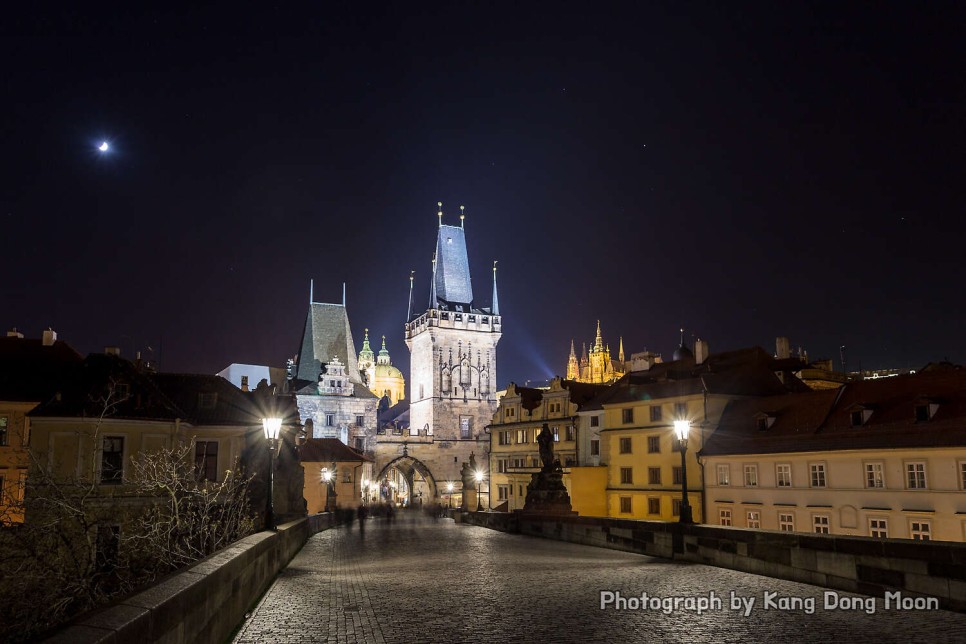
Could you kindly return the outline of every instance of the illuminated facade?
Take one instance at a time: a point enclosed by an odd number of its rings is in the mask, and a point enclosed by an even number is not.
[[[367,387],[379,398],[388,397],[390,406],[394,405],[405,398],[405,380],[400,370],[392,365],[389,353],[386,347],[386,337],[382,336],[382,347],[377,356],[374,355],[369,342],[368,329],[366,329],[362,349],[359,354],[358,360],[360,372]]]
[[[571,344],[571,348],[567,368],[567,379],[578,382],[599,384],[613,382],[623,376],[625,372],[625,363],[622,337],[620,340],[618,356],[618,360],[612,360],[609,345],[604,345],[599,320],[597,324],[596,337],[588,356],[586,345],[584,345],[579,363],[576,356],[573,340]]]

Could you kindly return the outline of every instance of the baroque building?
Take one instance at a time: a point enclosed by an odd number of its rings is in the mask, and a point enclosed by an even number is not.
[[[448,493],[444,483],[458,481],[462,462],[468,462],[471,452],[481,462],[485,461],[489,443],[484,430],[497,408],[496,348],[502,333],[496,282],[496,265],[494,261],[492,297],[489,307],[483,307],[473,295],[463,216],[459,226],[443,225],[440,205],[436,247],[433,259],[428,308],[422,313],[413,313],[413,279],[411,275],[409,312],[405,329],[405,337],[411,356],[408,430],[398,433],[380,430],[376,453],[376,468],[379,480],[396,475],[409,487],[408,498],[439,499]]]
[[[377,357],[373,352],[370,346],[367,328],[365,334],[362,349],[359,353],[358,361],[359,367],[364,383],[374,394],[381,398],[388,398],[388,402],[391,407],[405,398],[405,380],[401,371],[392,365],[391,359],[386,346],[386,337],[382,335],[382,346]]]

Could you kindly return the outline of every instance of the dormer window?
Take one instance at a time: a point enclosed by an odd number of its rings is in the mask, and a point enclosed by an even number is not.
[[[768,413],[760,412],[754,416],[755,425],[758,431],[766,431],[771,428],[777,418],[776,415]]]
[[[857,427],[866,424],[874,410],[863,405],[857,404],[851,407],[849,411],[850,416],[850,426]]]
[[[934,400],[926,398],[919,398],[915,403],[914,412],[916,422],[927,422],[931,420],[938,409],[938,403]]]

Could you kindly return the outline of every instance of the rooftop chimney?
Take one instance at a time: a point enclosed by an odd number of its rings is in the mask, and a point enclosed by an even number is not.
[[[24,335],[15,328],[13,328],[13,329],[7,332],[6,337],[14,337],[18,338],[23,339]]]
[[[109,346],[104,348],[104,354],[115,356],[120,356],[120,348],[116,346]]]
[[[708,342],[700,339],[698,339],[695,344],[695,364],[698,365],[703,364],[707,359],[710,352]]]
[[[776,338],[776,358],[781,359],[786,359],[790,357],[790,342],[788,337],[781,336]]]
[[[51,329],[47,328],[49,329],[43,331],[43,335],[42,342],[43,346],[52,346],[57,340],[57,333]]]

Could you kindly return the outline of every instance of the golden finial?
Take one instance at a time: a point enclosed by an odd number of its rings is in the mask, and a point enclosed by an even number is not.
[[[442,203],[440,200],[438,203],[437,201],[438,209],[438,213],[439,225],[441,228],[442,224],[442,218],[443,214],[442,209]]]
[[[414,278],[414,276],[415,270],[411,270],[410,279],[411,283],[413,282]]]
[[[465,211],[465,206],[461,205],[460,207],[461,215],[460,214],[461,227],[464,227]]]
[[[496,273],[497,269],[497,264],[498,260],[494,260],[493,265],[493,272]]]

